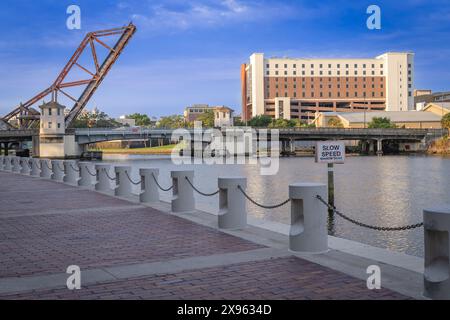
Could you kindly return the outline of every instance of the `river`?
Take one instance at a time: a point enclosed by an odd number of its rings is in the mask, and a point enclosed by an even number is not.
[[[356,156],[347,158],[344,164],[335,165],[335,204],[340,211],[351,217],[364,223],[385,226],[398,226],[412,224],[422,221],[422,212],[424,208],[450,204],[450,159],[436,156]],[[248,178],[247,193],[260,203],[267,204],[279,203],[288,198],[288,184],[296,182],[327,182],[327,165],[315,163],[313,158],[305,157],[280,158],[279,172],[275,175],[266,176],[260,175],[260,168],[258,164],[198,165],[174,165],[170,159],[163,156],[116,156],[120,159],[105,159],[105,162],[127,164],[133,167],[132,177],[138,178],[138,168],[147,167],[156,167],[160,169],[160,181],[163,186],[169,186],[171,182],[169,175],[172,169],[189,168],[195,170],[194,184],[203,192],[211,192],[217,190],[217,177],[222,176],[231,176],[242,175]],[[405,231],[385,232],[371,230],[354,225],[336,216],[334,235],[340,237],[383,248],[418,256],[423,256],[423,228]],[[277,209],[265,210],[248,202],[248,212],[250,217],[286,224],[290,222],[290,204]],[[211,212],[217,213],[218,196],[206,197],[196,194],[197,208]],[[162,192],[161,199],[170,200],[170,192]]]

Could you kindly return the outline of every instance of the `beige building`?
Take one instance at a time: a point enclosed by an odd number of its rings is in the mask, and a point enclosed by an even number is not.
[[[389,52],[373,58],[359,59],[318,59],[296,58],[265,58],[263,53],[255,53],[251,55],[249,63],[241,66],[242,116],[243,122],[257,115],[268,115],[274,118],[295,119],[307,120],[314,119],[314,113],[327,111],[340,112],[352,112],[360,110],[379,111],[403,111],[414,110],[414,99],[413,95],[414,79],[414,54],[406,52]]]
[[[234,110],[226,106],[210,106],[207,104],[196,104],[185,108],[184,114],[184,118],[186,122],[192,122],[197,120],[199,116],[208,111],[213,111],[214,115],[214,127],[230,126],[234,125],[233,124],[233,114]]]
[[[318,112],[314,121],[317,127],[331,127],[336,126],[336,123],[340,123],[343,128],[367,128],[372,119],[376,117],[380,118],[389,118],[398,128],[425,129],[437,129],[441,128],[441,122],[442,116],[430,111],[375,111],[371,112],[345,112],[341,113],[335,112]]]

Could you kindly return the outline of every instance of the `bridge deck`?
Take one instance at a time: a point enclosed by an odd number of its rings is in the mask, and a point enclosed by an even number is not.
[[[0,299],[121,299],[351,299],[402,299],[407,297],[388,289],[368,290],[365,281],[294,256],[285,249],[273,248],[207,227],[156,209],[95,192],[45,180],[0,171]],[[70,265],[78,265],[82,272],[82,289],[70,291],[66,287],[66,268]]]

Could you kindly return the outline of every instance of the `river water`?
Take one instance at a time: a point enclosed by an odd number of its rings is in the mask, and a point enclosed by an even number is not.
[[[385,226],[398,226],[412,224],[422,221],[422,212],[423,208],[445,205],[450,205],[450,159],[436,156],[386,156],[380,157],[356,156],[347,158],[344,164],[335,165],[335,204],[340,211],[351,217],[364,223]],[[298,182],[316,182],[327,183],[327,165],[315,163],[313,158],[305,157],[280,158],[279,172],[275,175],[264,176],[260,174],[259,164],[195,165],[174,165],[170,159],[163,156],[118,156],[113,159],[105,159],[105,162],[127,164],[133,167],[132,177],[138,179],[138,168],[149,167],[156,167],[160,169],[160,183],[164,186],[170,186],[170,170],[183,168],[195,170],[194,184],[203,192],[214,192],[217,188],[217,177],[222,176],[246,176],[248,180],[247,193],[260,203],[267,204],[279,203],[288,198],[288,184]],[[423,228],[405,231],[385,232],[371,230],[354,225],[336,216],[334,235],[340,237],[383,248],[418,256],[423,256]],[[290,204],[280,208],[267,210],[248,203],[248,212],[250,217],[286,224],[290,222]],[[218,196],[206,197],[196,194],[197,208],[211,212],[218,213]],[[170,192],[162,192],[161,199],[169,201]]]

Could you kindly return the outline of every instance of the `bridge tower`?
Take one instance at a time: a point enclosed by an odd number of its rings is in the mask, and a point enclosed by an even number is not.
[[[79,152],[76,150],[78,146],[75,142],[74,135],[70,135],[66,134],[65,123],[65,106],[62,105],[55,101],[45,103],[40,106],[41,111],[40,120],[40,124],[38,141],[33,141],[33,150],[35,155],[37,156],[49,158],[63,158],[77,156]]]

